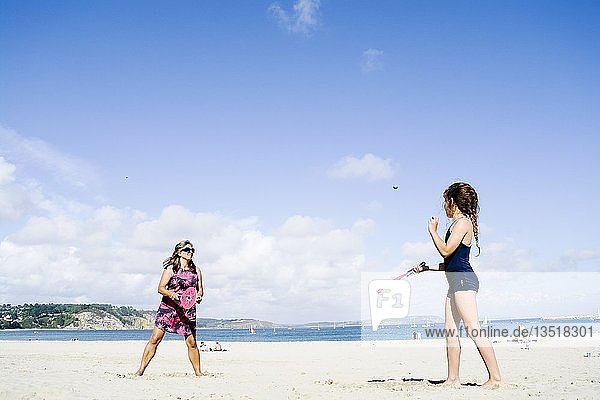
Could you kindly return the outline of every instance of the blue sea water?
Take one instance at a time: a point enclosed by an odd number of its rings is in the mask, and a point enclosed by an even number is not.
[[[255,329],[255,334],[251,334],[247,329],[197,329],[197,341],[244,342],[273,342],[304,341],[351,341],[360,340],[361,332],[361,327],[347,327],[345,328],[319,328],[319,330],[310,328],[297,328],[289,329],[285,328],[269,329]],[[147,340],[150,336],[152,330],[18,330],[0,331],[0,340],[75,340],[100,341]],[[167,333],[164,340],[182,340],[182,336],[174,334]]]
[[[444,328],[442,323],[427,326],[395,325],[386,325],[373,332],[370,326],[312,327],[307,327],[256,329],[254,335],[246,329],[197,329],[197,341],[244,342],[286,342],[309,341],[348,341],[371,340],[412,340],[414,334],[420,333],[423,340],[431,338],[427,330]],[[0,330],[0,340],[35,340],[68,341],[74,340],[89,341],[109,341],[148,340],[152,330],[39,330]],[[549,332],[548,328],[554,327],[558,333],[558,327],[562,328],[562,334],[564,338],[565,327],[578,327],[579,331],[584,327],[586,337],[600,335],[600,320],[582,319],[549,320],[535,319],[517,319],[513,320],[498,320],[490,321],[489,329],[499,330],[505,329],[512,334],[519,326],[529,329],[537,329],[540,335],[542,326]],[[173,334],[167,334],[164,340],[182,340],[181,336]]]

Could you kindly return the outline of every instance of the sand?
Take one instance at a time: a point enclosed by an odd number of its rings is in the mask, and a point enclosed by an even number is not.
[[[444,344],[443,340],[399,343],[349,342],[224,343],[225,352],[201,352],[202,369],[207,376],[195,377],[183,341],[164,341],[143,377],[134,377],[145,341],[97,342],[0,341],[0,399],[314,399],[380,399],[401,398],[424,399],[521,399],[526,398],[591,399],[600,394],[600,362],[598,341],[561,342],[557,346],[534,343],[530,349],[522,349],[522,344],[506,342],[494,345],[505,383],[500,389],[487,390],[477,386],[487,379],[486,371],[474,345],[468,339],[463,342],[461,370],[462,387],[448,388],[438,384],[446,375]]]

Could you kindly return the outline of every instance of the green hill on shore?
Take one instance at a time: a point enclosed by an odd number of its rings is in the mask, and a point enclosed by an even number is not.
[[[115,306],[108,304],[54,304],[30,304],[16,305],[6,304],[0,305],[0,329],[126,329],[145,329],[152,325],[153,313],[146,311],[140,311],[128,306]]]

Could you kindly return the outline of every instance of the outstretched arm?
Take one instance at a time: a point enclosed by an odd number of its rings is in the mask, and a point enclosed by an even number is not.
[[[445,269],[445,265],[443,262],[436,265],[432,265],[428,266],[429,271],[430,270],[437,271],[444,271]]]
[[[445,265],[444,263],[440,263],[436,265],[426,265],[422,263],[413,268],[414,272],[418,273],[429,270],[438,271],[444,271],[445,269]]]

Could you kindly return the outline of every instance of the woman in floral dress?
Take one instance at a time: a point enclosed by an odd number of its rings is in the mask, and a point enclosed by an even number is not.
[[[180,295],[188,288],[195,287],[197,291],[197,303],[201,301],[203,293],[202,277],[201,273],[192,260],[194,248],[190,241],[184,240],[177,244],[171,257],[167,258],[163,263],[164,270],[159,284],[158,291],[163,297],[158,309],[154,329],[143,353],[140,366],[135,375],[141,376],[156,352],[158,346],[167,332],[183,335],[188,348],[188,356],[197,376],[201,376],[200,357],[196,341],[196,304],[187,310],[179,304]]]

